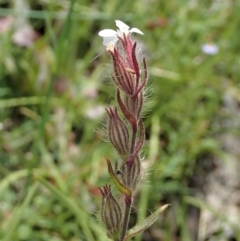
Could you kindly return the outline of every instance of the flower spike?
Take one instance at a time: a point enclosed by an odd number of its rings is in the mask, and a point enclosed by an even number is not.
[[[139,56],[138,45],[132,38],[132,33],[143,34],[139,29],[130,27],[120,20],[116,20],[117,31],[110,29],[106,29],[99,32],[99,36],[103,37],[103,43],[112,60],[113,69],[111,76],[116,88],[116,100],[117,106],[106,108],[108,119],[107,131],[109,141],[117,152],[116,162],[112,162],[105,156],[109,175],[113,184],[119,193],[118,199],[112,195],[110,186],[106,185],[100,191],[103,197],[102,200],[101,217],[110,238],[115,241],[126,241],[135,235],[145,230],[154,222],[157,220],[158,216],[167,206],[161,208],[130,230],[128,230],[131,210],[133,203],[133,199],[136,189],[144,175],[142,165],[141,150],[143,147],[145,139],[145,129],[143,120],[141,118],[142,109],[145,102],[144,91],[148,78],[147,64],[144,57]]]

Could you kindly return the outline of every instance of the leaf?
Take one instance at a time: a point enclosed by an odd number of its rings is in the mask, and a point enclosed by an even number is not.
[[[90,226],[87,212],[84,208],[81,203],[75,200],[69,195],[67,195],[44,178],[39,175],[36,175],[35,178],[38,181],[51,191],[51,194],[56,197],[58,201],[71,211],[73,215],[75,215],[78,224],[83,231],[83,235],[85,236],[87,241],[92,241],[96,240],[93,236],[92,232],[91,231],[92,226],[97,226],[93,222],[91,226]]]
[[[118,190],[125,195],[126,201],[130,202],[130,201],[132,198],[132,193],[130,189],[129,189],[123,184],[119,181],[113,170],[110,160],[106,157],[105,158],[108,166],[108,170],[109,174],[115,185]]]
[[[128,231],[128,234],[125,236],[124,241],[125,241],[139,233],[142,232],[147,229],[158,219],[158,215],[166,209],[169,205],[170,204],[167,204],[159,208],[149,216],[145,219],[143,220],[138,224]]]
[[[15,211],[11,213],[11,218],[8,223],[7,226],[6,235],[1,240],[5,241],[9,241],[13,240],[13,235],[17,227],[21,221],[24,215],[24,212],[26,212],[30,203],[32,200],[36,192],[39,185],[37,182],[34,182],[32,186],[30,187],[29,188],[27,193],[21,205],[15,209]]]

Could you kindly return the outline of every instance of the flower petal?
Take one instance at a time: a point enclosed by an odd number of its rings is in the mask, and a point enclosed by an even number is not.
[[[123,22],[119,20],[115,20],[117,28],[118,27],[120,31],[120,32],[124,32],[129,30],[130,27]]]
[[[137,28],[133,28],[128,32],[133,32],[144,35],[144,33]]]
[[[110,37],[103,37],[103,45],[106,46],[113,45],[113,46],[117,43],[118,39],[117,36],[112,36]]]
[[[105,29],[101,31],[98,33],[99,36],[104,37],[112,37],[117,35],[117,32],[111,29]]]
[[[103,30],[98,33],[99,36],[103,37],[103,45],[107,47],[111,46],[115,46],[119,38],[123,38],[124,35],[128,36],[130,32],[138,33],[143,35],[143,32],[136,28],[132,28],[129,32],[130,27],[123,22],[119,20],[115,20],[116,24],[116,25],[118,28],[118,30],[117,31],[110,29],[105,29]]]

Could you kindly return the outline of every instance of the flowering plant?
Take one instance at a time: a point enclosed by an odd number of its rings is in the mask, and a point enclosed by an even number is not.
[[[108,171],[114,185],[120,193],[117,199],[112,193],[110,184],[99,189],[102,195],[102,203],[100,211],[103,224],[106,228],[108,237],[115,241],[125,241],[148,228],[157,220],[158,216],[168,205],[159,208],[154,213],[131,229],[128,230],[129,219],[135,191],[143,175],[141,164],[142,159],[140,153],[144,143],[145,137],[145,131],[144,124],[141,118],[141,114],[144,104],[144,89],[148,79],[147,65],[144,56],[140,62],[137,52],[137,42],[134,42],[131,33],[143,34],[138,28],[131,28],[120,20],[115,20],[116,24],[119,30],[115,31],[110,29],[106,29],[99,32],[99,36],[103,37],[103,44],[106,48],[112,59],[113,67],[112,79],[116,86],[116,96],[118,107],[110,107],[106,109],[108,117],[107,134],[109,140],[117,152],[119,156],[117,160],[114,164],[106,157]]]

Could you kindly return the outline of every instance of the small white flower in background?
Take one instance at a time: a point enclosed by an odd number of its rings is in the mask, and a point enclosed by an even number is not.
[[[101,117],[105,112],[105,107],[103,106],[97,106],[90,108],[86,111],[85,115],[90,119],[96,119]]]
[[[206,54],[210,55],[214,55],[218,53],[218,49],[219,50],[217,45],[213,44],[204,44],[202,47],[202,51]]]
[[[136,33],[144,35],[142,34],[144,33],[137,28],[131,28],[123,22],[119,20],[115,20],[116,24],[116,25],[118,28],[118,30],[117,31],[110,29],[105,29],[99,32],[98,35],[102,37],[103,37],[103,45],[106,46],[113,45],[113,46],[117,43],[118,39],[118,37],[123,37],[123,34],[127,35],[130,33]]]

